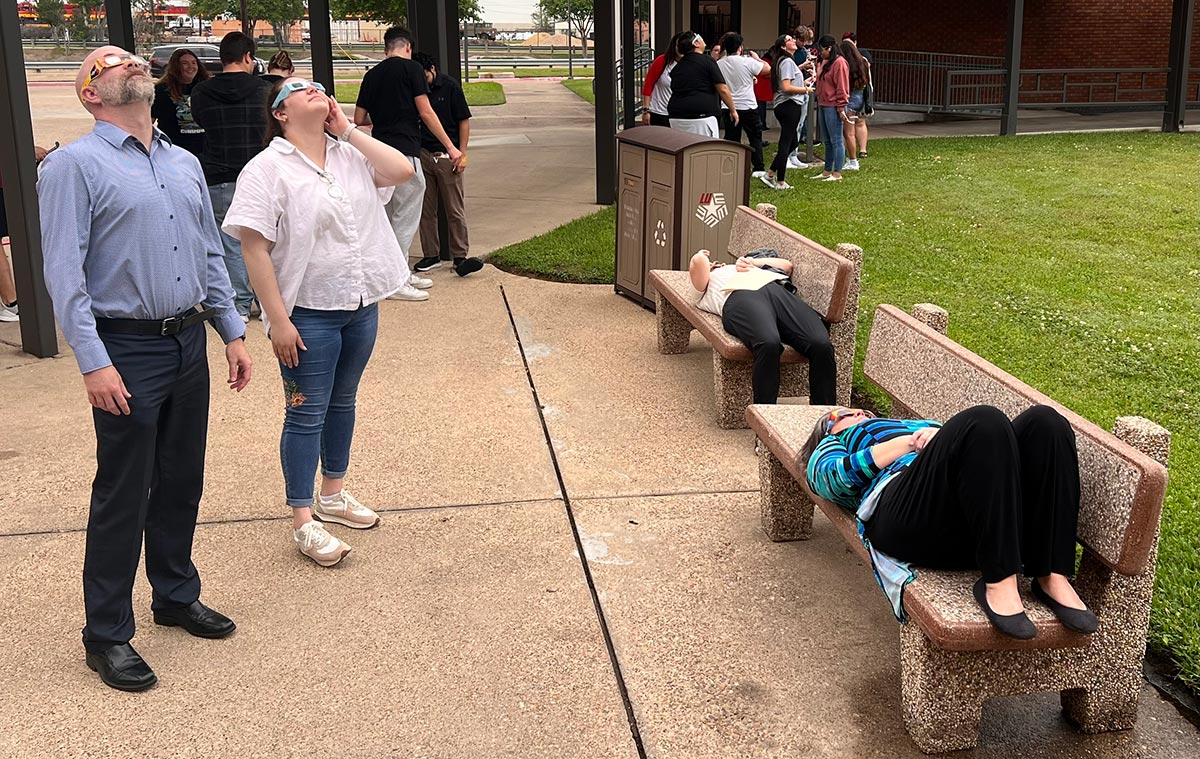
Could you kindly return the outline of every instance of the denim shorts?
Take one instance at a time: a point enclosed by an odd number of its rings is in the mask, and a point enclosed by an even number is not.
[[[861,115],[864,108],[864,90],[855,90],[850,93],[847,109],[857,114]]]

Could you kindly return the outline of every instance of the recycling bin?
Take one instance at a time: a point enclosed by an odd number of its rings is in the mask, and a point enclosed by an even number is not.
[[[615,258],[615,291],[650,309],[654,309],[654,291],[646,282],[648,270],[685,268],[696,250],[709,249],[717,260],[733,262],[726,252],[736,206],[749,203],[750,151],[746,145],[658,126],[639,126],[618,133],[618,183]]]

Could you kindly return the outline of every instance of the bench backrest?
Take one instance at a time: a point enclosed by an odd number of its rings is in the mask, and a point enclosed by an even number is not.
[[[1166,467],[892,305],[882,305],[876,310],[866,353],[864,373],[894,399],[922,418],[944,420],[973,405],[994,405],[1012,418],[1035,404],[1048,405],[1060,412],[1075,430],[1080,465],[1081,497],[1078,530],[1079,541],[1112,569],[1126,575],[1140,574],[1146,567],[1153,548],[1167,482]]]
[[[773,248],[793,263],[792,280],[801,298],[829,322],[839,322],[843,320],[853,278],[853,263],[815,242],[745,206],[738,206],[735,212],[728,248],[728,256],[733,260],[757,248]]]

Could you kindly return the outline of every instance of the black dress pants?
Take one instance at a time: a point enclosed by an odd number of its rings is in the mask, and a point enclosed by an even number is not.
[[[737,290],[730,294],[723,309],[722,323],[725,329],[748,346],[753,354],[752,380],[754,404],[773,404],[777,402],[780,384],[780,358],[785,344],[808,358],[809,365],[810,403],[817,405],[832,405],[836,403],[836,361],[827,326],[817,312],[780,284],[770,283],[755,291]]]
[[[752,153],[751,158],[753,171],[764,171],[764,163],[762,143],[763,124],[759,119],[758,108],[746,110],[738,110],[739,122],[736,126],[729,121],[725,130],[724,139],[740,143],[743,131],[746,133]]]
[[[1064,418],[1049,406],[1034,406],[1011,421],[995,407],[976,406],[952,417],[913,462],[886,486],[864,531],[876,549],[897,559],[933,569],[980,569],[985,582],[997,582],[1017,572],[1037,578],[1054,572],[1069,576],[1074,573],[1076,531],[1080,496],[1079,469],[1074,432]]]
[[[166,337],[101,333],[102,340],[129,393],[130,415],[115,415],[93,408],[97,445],[97,471],[92,490],[83,572],[86,625],[83,631],[84,648],[95,652],[130,640],[134,634],[132,591],[145,535],[146,572],[153,590],[152,609],[186,606],[200,598],[200,579],[191,558],[193,536],[202,492],[210,389],[204,325],[193,325],[177,335]]]

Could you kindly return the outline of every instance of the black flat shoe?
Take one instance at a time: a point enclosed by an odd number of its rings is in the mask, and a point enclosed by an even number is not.
[[[1038,580],[1034,578],[1031,583],[1033,594],[1037,599],[1049,607],[1056,617],[1069,629],[1084,634],[1092,634],[1098,629],[1098,621],[1094,613],[1088,609],[1077,609],[1060,604],[1041,588]]]
[[[235,623],[227,617],[205,606],[197,600],[189,606],[171,609],[154,610],[153,617],[156,624],[163,626],[179,626],[192,635],[204,638],[224,638],[236,629]]]
[[[982,577],[973,585],[973,593],[977,602],[983,610],[989,622],[1002,633],[1011,637],[1023,640],[1033,639],[1036,635],[1036,627],[1024,612],[1011,615],[1001,615],[994,612],[988,604],[986,594],[986,584]]]
[[[457,276],[464,277],[482,269],[484,265],[481,259],[474,257],[468,257],[457,261],[454,266]]]
[[[144,691],[157,683],[157,676],[130,644],[126,643],[113,646],[101,652],[86,652],[86,662],[88,667],[99,674],[101,680],[111,688],[129,692]]]

